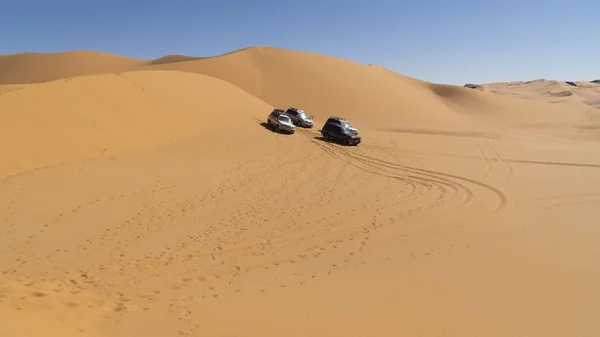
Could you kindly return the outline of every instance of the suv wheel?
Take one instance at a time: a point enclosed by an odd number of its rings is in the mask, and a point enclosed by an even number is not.
[[[349,145],[347,144],[349,143],[347,138],[343,138],[342,144],[345,146]]]
[[[329,133],[325,132],[324,134],[323,132],[323,138],[328,141],[330,140],[330,138]]]

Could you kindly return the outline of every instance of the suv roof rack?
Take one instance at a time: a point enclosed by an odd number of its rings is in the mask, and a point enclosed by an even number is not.
[[[345,120],[345,118],[341,117],[333,116],[328,117],[331,119],[341,120]]]

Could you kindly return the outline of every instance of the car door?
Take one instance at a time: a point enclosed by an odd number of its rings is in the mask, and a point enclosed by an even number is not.
[[[274,127],[277,123],[278,125],[277,117],[278,115],[276,113],[272,113],[269,117],[270,121],[271,119],[271,123]]]
[[[331,134],[333,139],[337,141],[340,141],[342,138],[342,131],[340,126],[336,124],[331,124]]]
[[[332,127],[332,124],[325,124],[323,127],[323,131],[324,131],[333,139],[335,131]]]

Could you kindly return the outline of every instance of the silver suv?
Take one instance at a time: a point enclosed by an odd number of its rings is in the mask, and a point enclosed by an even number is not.
[[[284,111],[280,109],[274,109],[268,117],[267,121],[267,125],[272,129],[278,132],[282,132],[292,134],[295,132],[295,127],[290,117],[286,115]]]
[[[308,128],[312,128],[314,125],[313,118],[306,115],[306,113],[302,110],[293,107],[289,107],[285,112],[286,115],[289,116],[293,123],[294,123],[298,126],[300,126]]]

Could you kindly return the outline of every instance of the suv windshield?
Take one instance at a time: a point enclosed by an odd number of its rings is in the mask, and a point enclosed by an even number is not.
[[[279,121],[284,122],[290,123],[290,118],[286,116],[282,115],[281,114],[278,118]]]
[[[352,128],[351,124],[346,121],[341,121],[342,126],[345,128]]]
[[[298,111],[298,116],[303,119],[307,119],[307,118],[306,114],[302,111]]]

